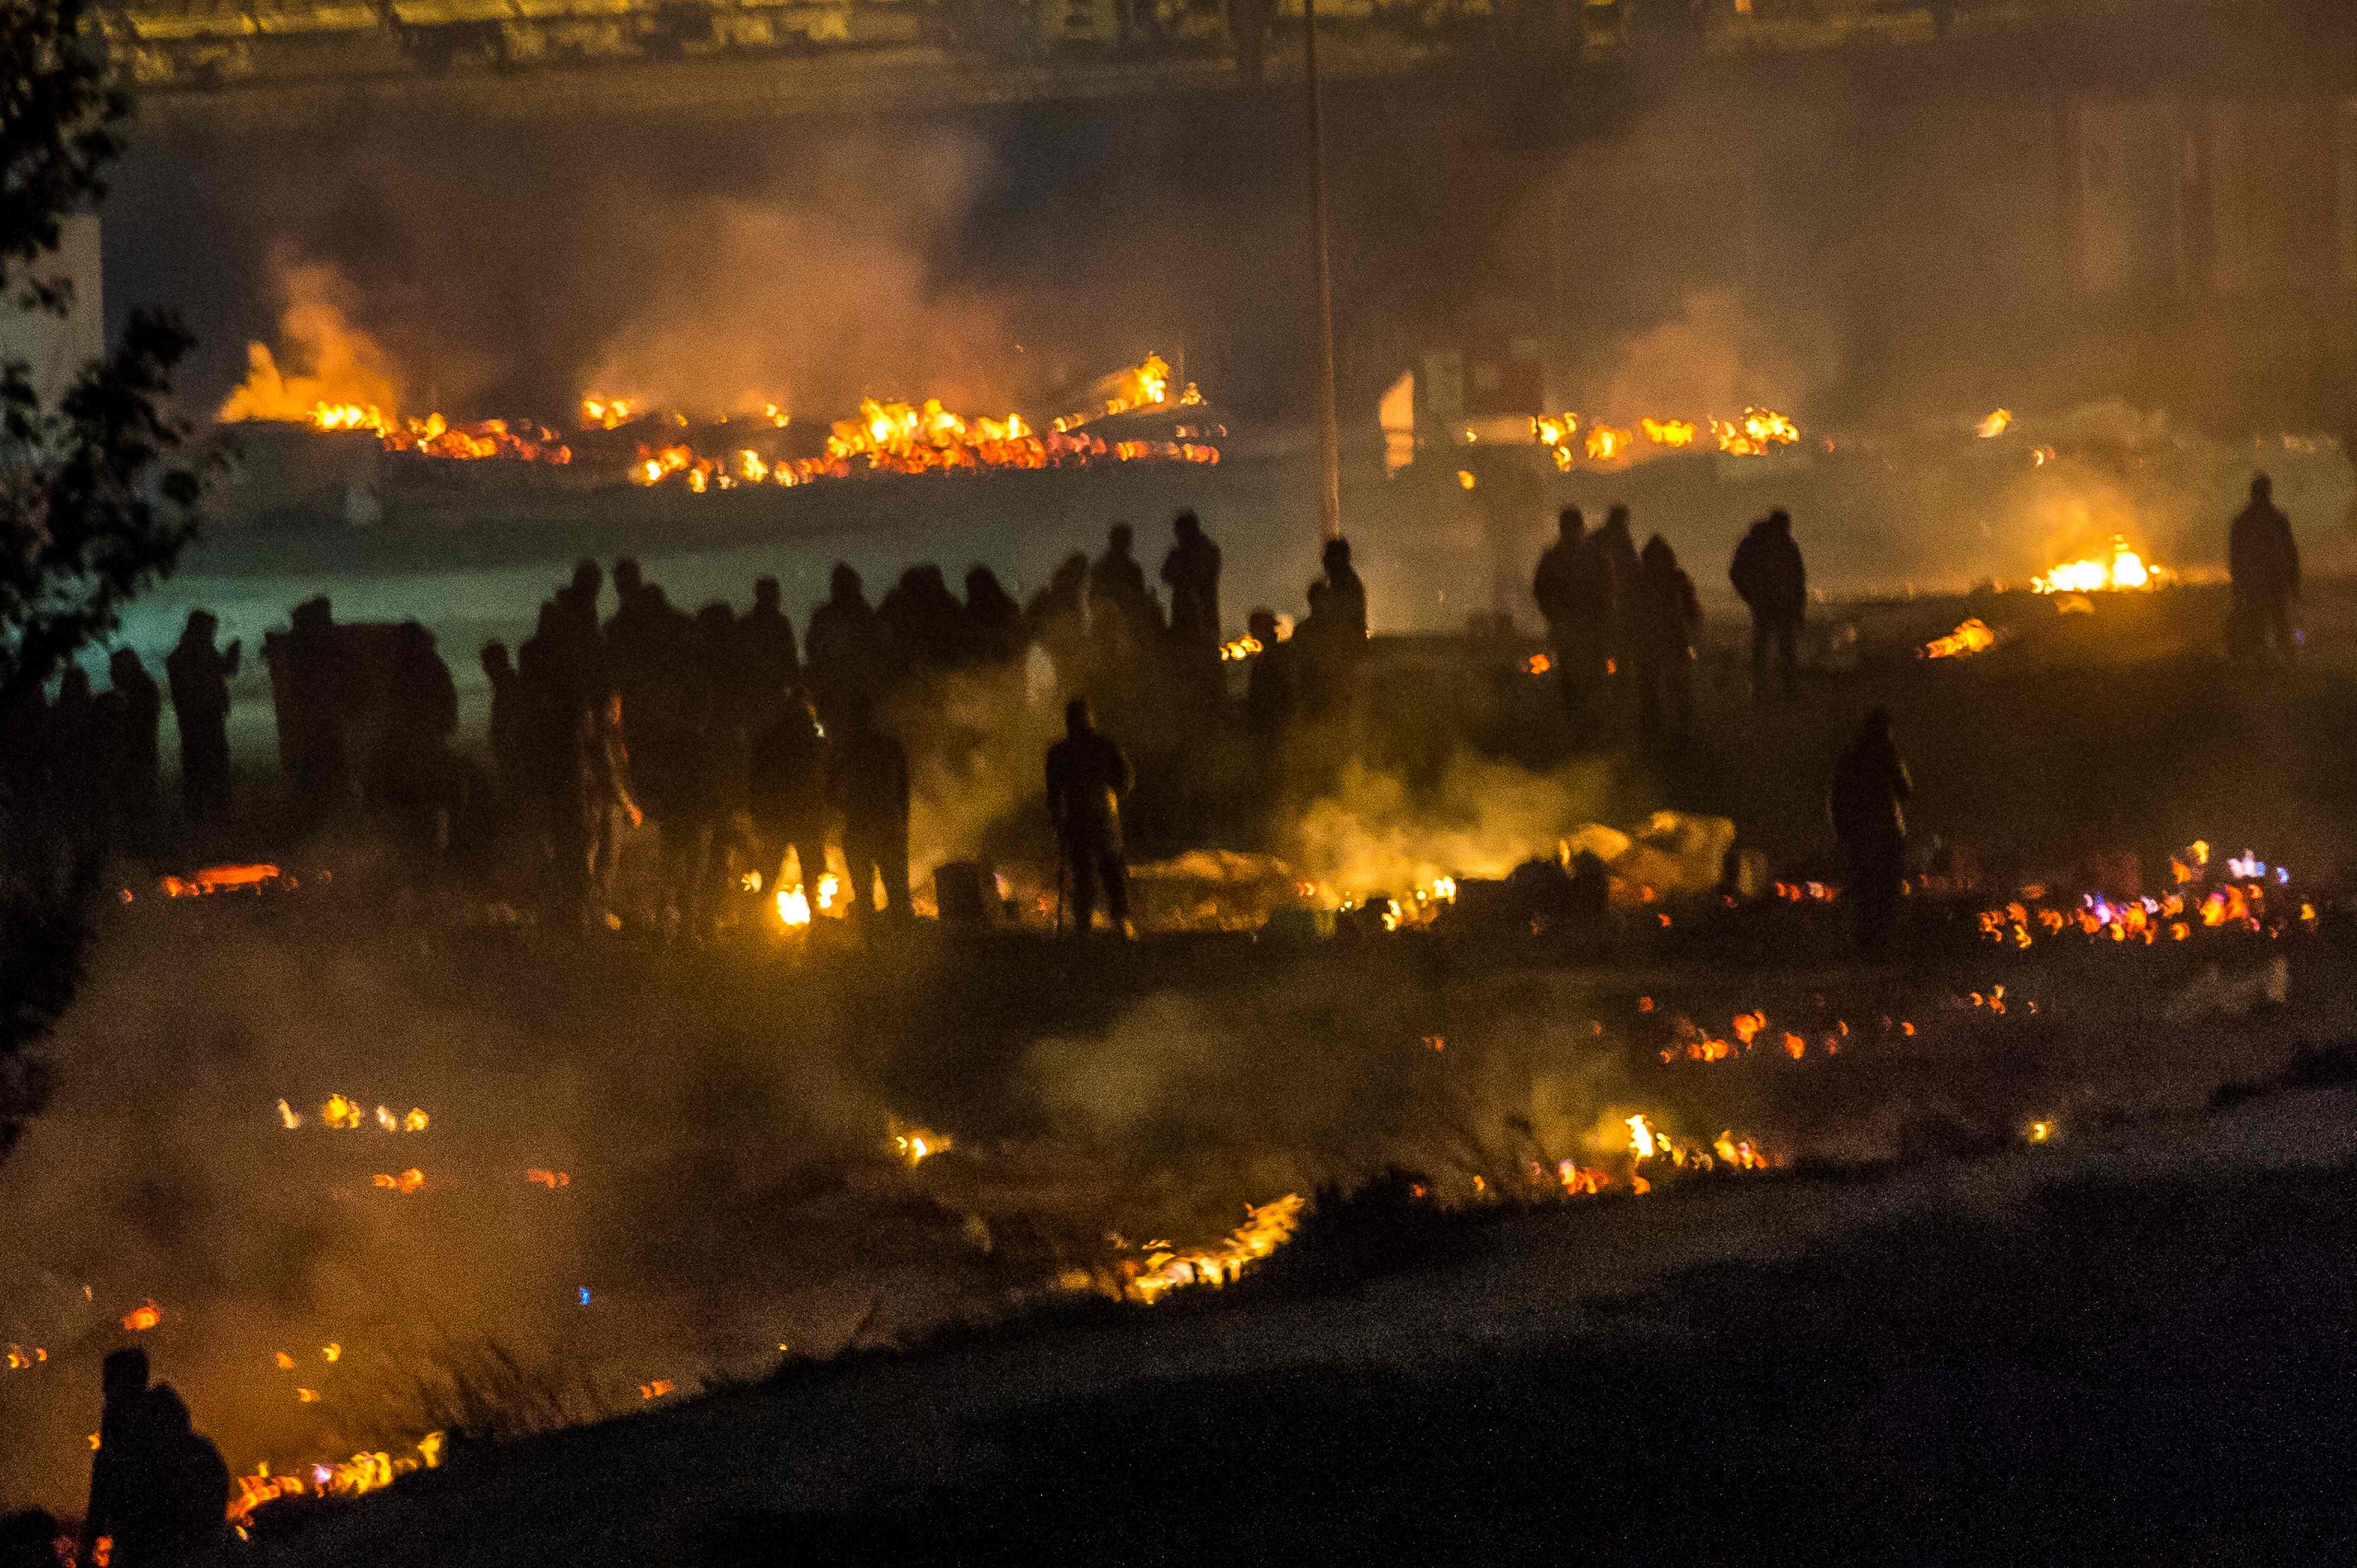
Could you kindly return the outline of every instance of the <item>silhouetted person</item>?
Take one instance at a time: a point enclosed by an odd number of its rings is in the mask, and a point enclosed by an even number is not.
[[[1025,641],[1023,611],[988,566],[977,564],[970,567],[964,578],[966,620],[969,633],[980,657],[986,662],[1000,664],[1014,661],[1023,651]]]
[[[508,783],[510,810],[519,816],[542,888],[544,911],[571,907],[577,898],[580,872],[573,857],[578,814],[576,786],[576,726],[580,711],[592,700],[595,631],[586,631],[554,602],[543,602],[535,632],[518,650],[515,693],[517,696],[516,778]]]
[[[1090,649],[1088,593],[1089,561],[1084,553],[1073,552],[1056,567],[1048,585],[1031,598],[1024,610],[1028,639],[1047,652],[1066,691],[1082,682],[1087,673]]]
[[[1180,511],[1173,521],[1174,542],[1162,563],[1159,578],[1170,590],[1170,629],[1175,637],[1192,645],[1216,645],[1221,639],[1219,589],[1222,562],[1220,548],[1204,534],[1197,515],[1191,510]]]
[[[617,599],[617,610],[605,628],[606,634],[610,638],[613,622],[623,618],[630,610],[644,584],[640,564],[633,557],[618,557],[613,564],[611,577]],[[590,608],[594,611],[596,603],[592,600]],[[580,576],[576,568],[576,583]]]
[[[2230,531],[2231,612],[2237,651],[2264,661],[2270,650],[2287,661],[2295,650],[2289,611],[2300,590],[2300,558],[2288,518],[2272,503],[2272,479],[2263,472],[2252,479],[2249,504],[2233,521]]]
[[[162,1444],[149,1387],[150,1365],[145,1350],[132,1346],[108,1353],[102,1365],[102,1408],[98,1426],[99,1446],[92,1458],[91,1485],[80,1544],[80,1562],[93,1562],[95,1544],[102,1538],[109,1539],[109,1567],[132,1568],[167,1561],[160,1550],[165,1537],[156,1477]]]
[[[1163,628],[1161,607],[1146,585],[1143,568],[1133,554],[1134,532],[1127,523],[1117,523],[1109,530],[1107,548],[1091,566],[1088,585],[1090,632],[1102,658],[1110,665],[1123,664],[1131,656],[1151,646]]]
[[[1806,575],[1802,555],[1791,533],[1791,518],[1779,508],[1752,526],[1736,550],[1729,570],[1729,580],[1750,611],[1753,622],[1752,660],[1755,693],[1764,694],[1768,688],[1768,670],[1771,647],[1781,664],[1781,690],[1789,695],[1795,688],[1798,637],[1806,607]]]
[[[773,723],[754,742],[748,768],[748,791],[749,812],[759,840],[762,874],[774,885],[782,885],[784,857],[791,849],[799,863],[800,880],[814,910],[818,903],[818,881],[825,870],[824,847],[828,830],[829,746],[809,699],[798,689],[788,693]]]
[[[574,885],[577,912],[584,929],[593,929],[608,921],[624,819],[634,829],[645,819],[632,791],[630,756],[625,739],[623,697],[617,692],[577,706],[572,725],[570,811],[565,822],[565,871]]]
[[[69,664],[60,678],[59,696],[52,705],[47,732],[48,789],[60,821],[69,826],[80,853],[102,857],[105,844],[107,768],[110,748],[104,718],[86,671],[78,665]]]
[[[1346,642],[1365,643],[1370,629],[1366,589],[1353,564],[1350,542],[1342,537],[1326,541],[1321,552],[1322,579],[1327,590],[1323,613],[1329,615],[1339,637]]]
[[[894,656],[903,671],[912,663],[937,670],[953,669],[968,662],[974,649],[966,628],[964,607],[947,587],[943,573],[937,564],[926,563],[909,567],[877,607],[877,618],[883,627]]]
[[[594,641],[599,630],[599,598],[603,585],[603,574],[596,559],[586,557],[577,562],[569,583],[558,590],[554,600],[557,609],[585,640]]]
[[[456,685],[428,628],[413,619],[394,628],[381,657],[382,710],[366,782],[371,808],[389,812],[418,865],[438,861],[449,846],[451,827],[467,793],[458,762],[449,746],[457,723]]]
[[[483,645],[479,660],[490,691],[487,741],[498,788],[511,801],[528,789],[531,768],[525,756],[529,721],[526,711],[530,702],[522,676],[511,663],[506,644],[495,639]]]
[[[1117,746],[1096,730],[1091,707],[1085,698],[1073,698],[1066,707],[1067,735],[1049,748],[1046,759],[1046,796],[1064,872],[1070,878],[1073,932],[1087,933],[1101,892],[1112,927],[1125,932],[1129,916],[1120,804],[1134,782],[1129,764]]]
[[[1701,618],[1695,591],[1667,542],[1658,533],[1650,538],[1640,557],[1634,604],[1634,672],[1640,693],[1640,725],[1650,732],[1666,725],[1673,734],[1682,738],[1691,727],[1695,639]]]
[[[812,612],[804,643],[812,683],[812,693],[823,719],[838,728],[856,703],[873,700],[877,695],[888,662],[884,634],[874,609],[866,601],[860,575],[847,564],[837,562],[832,575],[830,597]]]
[[[1632,674],[1636,657],[1640,563],[1639,553],[1630,528],[1630,509],[1623,504],[1610,507],[1605,523],[1594,535],[1595,545],[1612,575],[1613,598],[1606,646],[1609,663],[1624,681]]]
[[[0,1568],[61,1568],[67,1559],[60,1548],[72,1545],[60,1521],[45,1509],[30,1508],[11,1512],[0,1520]]]
[[[1587,535],[1583,516],[1577,507],[1564,507],[1558,516],[1558,540],[1542,553],[1534,575],[1533,594],[1547,627],[1549,641],[1566,711],[1575,725],[1584,725],[1593,717],[1595,698],[1602,684],[1615,609],[1616,585],[1611,567],[1594,539]]]
[[[172,1386],[159,1382],[147,1392],[148,1415],[154,1444],[154,1522],[156,1549],[151,1562],[175,1568],[210,1568],[221,1556],[226,1536],[226,1512],[231,1487],[230,1472],[216,1445],[193,1429],[190,1412]],[[138,1559],[111,1554],[109,1567],[142,1568]]]
[[[1911,779],[1891,736],[1889,711],[1879,706],[1867,713],[1852,742],[1836,763],[1828,810],[1847,865],[1845,897],[1850,902],[1858,948],[1867,956],[1878,956],[1886,950],[1895,922],[1903,872],[1906,835],[1905,803],[1911,795]]]
[[[876,725],[872,705],[862,702],[853,708],[847,725],[833,737],[831,795],[844,820],[843,844],[849,876],[848,907],[853,918],[863,918],[870,911],[874,881],[880,874],[885,891],[876,903],[900,924],[909,918],[909,828],[910,799],[907,754],[899,740]]]
[[[107,751],[107,804],[118,839],[128,848],[140,851],[152,846],[160,818],[160,738],[161,691],[133,650],[118,649],[109,657],[110,691],[99,699]]]
[[[347,738],[361,706],[361,674],[356,650],[344,629],[334,624],[330,599],[321,595],[293,607],[288,633],[265,637],[264,656],[270,664],[282,761],[300,815],[310,819],[328,811],[350,793],[352,768]]]
[[[716,601],[700,608],[690,626],[684,662],[668,686],[673,721],[664,727],[666,801],[660,814],[662,864],[667,911],[674,928],[699,940],[705,933],[711,899],[716,889],[722,829],[741,800],[743,758],[735,691],[731,689],[735,618],[729,605]]]
[[[1364,586],[1352,565],[1348,540],[1337,539],[1327,541],[1320,558],[1325,571],[1307,589],[1308,610],[1294,639],[1300,644],[1298,673],[1303,709],[1314,716],[1339,714],[1351,718],[1360,670],[1367,650],[1367,608]]]
[[[1248,615],[1248,635],[1260,643],[1262,650],[1247,661],[1244,704],[1248,724],[1256,737],[1266,741],[1281,735],[1291,720],[1297,702],[1297,650],[1290,640],[1279,640],[1277,618],[1273,610],[1257,607]]]
[[[781,607],[780,585],[774,576],[765,575],[756,578],[752,610],[735,623],[736,675],[742,715],[749,727],[759,730],[775,715],[781,696],[797,680],[799,663],[794,628]]]
[[[230,703],[227,682],[236,674],[242,656],[242,641],[232,640],[225,651],[215,649],[216,618],[207,610],[192,610],[180,639],[165,661],[179,735],[183,809],[191,822],[201,822],[228,808],[230,795],[230,757],[226,728]]]

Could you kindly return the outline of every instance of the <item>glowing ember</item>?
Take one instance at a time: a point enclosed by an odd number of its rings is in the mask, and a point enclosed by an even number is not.
[[[531,1168],[526,1171],[526,1178],[529,1183],[541,1185],[553,1190],[569,1187],[569,1176],[567,1173],[540,1168]]]
[[[2174,580],[2175,573],[2152,564],[2128,544],[2123,536],[2114,536],[2107,559],[2083,559],[2060,564],[2031,581],[2033,594],[2082,594],[2109,590],[2131,590],[2156,587]]]
[[[1523,660],[1522,666],[1524,672],[1532,674],[1544,674],[1550,672],[1555,666],[1551,653],[1542,652],[1529,656]]]
[[[2040,1144],[2050,1141],[2054,1132],[2054,1122],[2045,1120],[2030,1122],[2025,1131],[2026,1141],[2035,1144]]]
[[[925,1129],[913,1128],[892,1133],[891,1144],[898,1157],[913,1169],[928,1158],[946,1151],[953,1146],[953,1140],[950,1135]]]
[[[640,1397],[645,1401],[656,1400],[669,1395],[675,1391],[675,1382],[671,1379],[657,1379],[639,1386]]]
[[[122,1318],[122,1326],[128,1332],[142,1332],[156,1327],[160,1321],[161,1310],[157,1304],[151,1298]]]
[[[1986,651],[1996,646],[1996,633],[1979,618],[1971,618],[1963,622],[1953,633],[1932,639],[1921,650],[1921,656],[1932,659],[1967,656]]]

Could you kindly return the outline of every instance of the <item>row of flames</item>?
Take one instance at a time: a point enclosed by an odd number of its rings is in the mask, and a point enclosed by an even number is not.
[[[1571,471],[1581,456],[1598,465],[1615,465],[1631,459],[1641,441],[1652,446],[1677,450],[1695,446],[1704,427],[1687,420],[1641,417],[1633,427],[1584,422],[1577,413],[1532,418],[1533,438],[1548,450],[1559,470]],[[1799,431],[1791,417],[1774,411],[1749,405],[1733,419],[1707,418],[1706,427],[1721,454],[1755,457],[1799,441]]]
[[[766,484],[790,487],[864,471],[909,475],[962,470],[1038,470],[1094,463],[1152,460],[1211,465],[1220,461],[1219,448],[1201,438],[1206,430],[1183,426],[1175,440],[1107,440],[1082,428],[1100,415],[1092,413],[1059,416],[1043,434],[1013,411],[1003,418],[954,413],[937,398],[914,403],[862,399],[856,418],[833,422],[821,456],[771,461],[748,446],[723,457],[700,454],[685,442],[640,446],[630,477],[643,487],[677,478],[695,493]],[[1103,416],[1163,406],[1197,407],[1204,400],[1191,382],[1173,403],[1169,396],[1169,370],[1157,355],[1114,377],[1115,391],[1104,403]]]
[[[702,454],[683,441],[640,444],[628,476],[644,487],[675,479],[697,493],[759,484],[791,486],[865,470],[906,474],[982,469],[1041,469],[1092,463],[1151,460],[1214,464],[1221,453],[1207,438],[1217,427],[1182,427],[1174,440],[1106,440],[1084,428],[1096,419],[1144,410],[1200,406],[1203,397],[1192,382],[1175,392],[1171,367],[1159,355],[1153,354],[1105,379],[1097,405],[1057,417],[1042,432],[1013,412],[1003,417],[958,414],[934,398],[906,402],[862,399],[856,417],[834,423],[821,456],[770,459],[748,446],[719,455]],[[255,421],[300,424],[320,431],[372,434],[386,450],[433,458],[570,465],[575,450],[559,434],[532,422],[490,419],[462,424],[438,413],[405,417],[364,395],[325,394],[321,378],[284,376],[265,345],[253,344],[248,378],[221,404],[215,418],[224,424]],[[657,418],[643,399],[597,392],[580,401],[581,430],[608,432]],[[775,400],[764,403],[761,422],[778,430],[791,426],[791,415]],[[683,428],[684,415],[662,416]]]

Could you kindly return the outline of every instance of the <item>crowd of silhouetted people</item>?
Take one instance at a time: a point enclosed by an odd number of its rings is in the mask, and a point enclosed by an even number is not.
[[[289,629],[264,637],[282,772],[297,827],[359,814],[383,826],[417,875],[507,879],[553,919],[612,925],[619,851],[629,827],[659,825],[658,911],[670,927],[703,929],[730,890],[783,876],[814,886],[834,851],[849,873],[835,890],[852,917],[909,915],[911,760],[957,784],[1012,699],[1038,705],[1082,698],[1046,781],[1063,897],[1122,919],[1120,800],[1138,773],[1154,778],[1155,838],[1193,843],[1228,836],[1317,736],[1326,778],[1360,744],[1368,601],[1346,540],[1328,541],[1297,628],[1265,607],[1249,611],[1244,638],[1223,642],[1221,552],[1192,512],[1178,513],[1154,584],[1128,524],[1115,524],[1098,556],[1071,553],[1025,603],[978,564],[954,590],[938,564],[912,564],[875,601],[857,571],[841,563],[798,639],[773,577],[756,580],[752,608],[675,607],[633,560],[583,561],[540,607],[533,633],[514,650],[492,641],[479,654],[491,695],[487,764],[457,749],[457,690],[430,632],[419,622],[339,624],[325,596],[295,607]],[[113,652],[105,693],[70,667],[53,700],[33,690],[0,714],[0,779],[16,849],[82,857],[155,852],[167,841],[159,725],[167,693],[179,736],[178,828],[200,835],[231,808],[230,689],[244,650],[196,609],[156,683],[130,650]],[[1613,507],[1598,529],[1566,507],[1531,581],[1574,745],[1607,737],[1631,708],[1642,735],[1681,744],[1693,726],[1700,609],[1692,579],[1663,536],[1636,544],[1627,507]],[[1751,523],[1734,551],[1727,579],[1750,613],[1752,689],[1762,698],[1793,692],[1808,598],[1807,566],[1781,509]],[[2263,474],[2229,534],[2234,593],[2227,641],[2237,654],[2289,656],[2299,553]],[[943,677],[999,672],[1008,684],[984,703],[945,701]],[[1232,740],[1249,760],[1219,776],[1218,746]],[[1222,667],[1243,660],[1240,702]]]

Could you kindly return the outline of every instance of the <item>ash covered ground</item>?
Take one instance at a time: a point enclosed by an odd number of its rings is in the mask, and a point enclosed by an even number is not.
[[[1921,1261],[1900,1219],[1963,1213],[1971,1255],[2044,1234],[1986,1191],[2036,1192],[2052,1179],[2162,1183],[2220,1168],[2265,1188],[2285,1164],[2341,1169],[2350,1118],[2332,1096],[2259,1096],[2223,1132],[2203,1112],[2224,1084],[2267,1084],[2303,1049],[2347,1036],[2352,1005],[2339,909],[2349,804],[2345,589],[2311,591],[2309,661],[2267,680],[2229,671],[2213,653],[2223,599],[2201,589],[2104,596],[2084,615],[2020,594],[1860,610],[1858,668],[1815,673],[1800,701],[1754,709],[1733,677],[1704,680],[1704,725],[1683,757],[1570,756],[1547,737],[1552,693],[1505,658],[1470,688],[1501,694],[1377,749],[1258,846],[1341,888],[1401,890],[1423,867],[1491,874],[1555,836],[1665,809],[1722,816],[1795,879],[1819,851],[1827,760],[1858,710],[1889,702],[1919,780],[1916,830],[1968,850],[1981,886],[1915,901],[1903,962],[1857,966],[1836,903],[1707,897],[1623,905],[1609,933],[1569,941],[1453,927],[1287,943],[1241,932],[1165,930],[1133,947],[918,930],[866,947],[831,920],[791,939],[755,922],[707,949],[625,934],[592,948],[508,920],[486,900],[398,895],[380,848],[349,836],[273,843],[267,763],[253,757],[240,850],[281,858],[303,886],[268,897],[158,900],[135,866],[57,1048],[62,1090],[0,1176],[1,1337],[47,1355],[0,1380],[8,1500],[72,1509],[86,1474],[98,1357],[135,1332],[242,1476],[462,1436],[441,1471],[347,1520],[288,1498],[264,1509],[259,1535],[302,1557],[463,1553],[575,1561],[765,1553],[785,1517],[867,1518],[931,1442],[957,1486],[990,1485],[985,1426],[1026,1399],[1109,1400],[1131,1379],[1282,1368],[1295,1415],[1317,1402],[1334,1344],[1457,1377],[1469,1350],[1557,1355],[1590,1297],[1694,1291],[1696,1268],[1813,1256],[1839,1283],[1846,1247],[1901,1271]],[[1185,1326],[1010,1338],[1007,1350],[753,1393],[556,1450],[466,1444],[675,1402],[705,1388],[1120,1294],[1164,1252],[1215,1254],[1254,1207],[1345,1191],[1397,1170],[1486,1262],[1421,1262],[1414,1314],[1383,1292],[1208,1316],[1165,1298]],[[2200,918],[2218,867],[2180,886],[2169,866],[2196,840],[2267,863],[2259,926]],[[2083,930],[2080,889],[2121,896],[2126,854],[2145,894],[2188,899],[2183,940]],[[942,1378],[958,1391],[867,1462],[818,1460],[807,1421],[880,1422]],[[612,1493],[606,1454],[641,1487],[662,1477],[683,1499],[630,1525],[565,1501]],[[1018,782],[972,832],[1020,881],[1031,790]],[[1999,630],[1997,649],[1964,661],[1919,661],[1911,648],[1971,610]],[[1630,1117],[1714,1172],[1636,1160]],[[1491,723],[1535,739],[1531,757],[1487,756],[1468,737]],[[484,1509],[544,1519],[530,1550],[485,1523]],[[1013,724],[1006,778],[1031,766],[1033,736]],[[1748,1146],[1773,1168],[1729,1174],[1721,1146]],[[340,1094],[362,1124],[322,1124]]]

